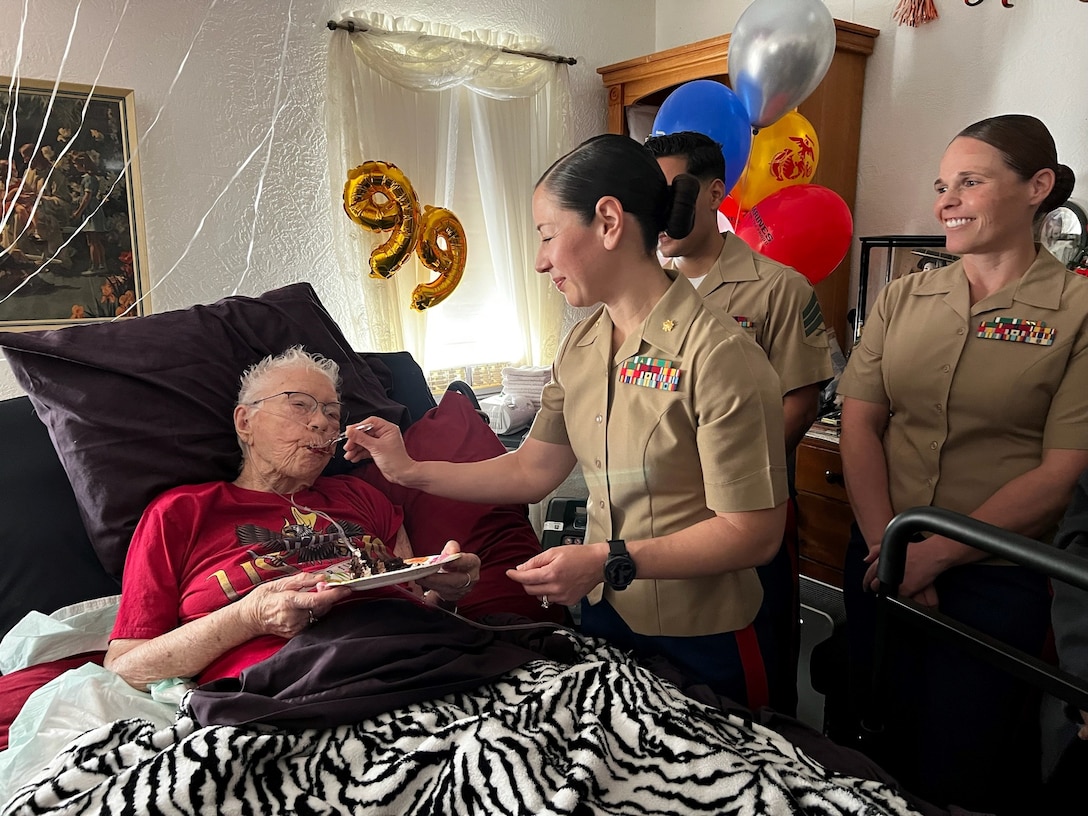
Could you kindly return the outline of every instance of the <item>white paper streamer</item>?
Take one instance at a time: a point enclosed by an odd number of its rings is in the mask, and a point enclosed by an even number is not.
[[[200,239],[205,226],[215,209],[262,150],[264,153],[253,197],[245,262],[231,293],[237,296],[252,267],[260,205],[272,160],[277,121],[288,106],[284,98],[285,74],[291,40],[294,0],[290,1],[287,11],[287,22],[284,28],[272,114],[263,135],[208,206],[178,257],[135,302],[113,319],[126,316],[177,270]],[[0,299],[1,304],[20,291],[57,259],[61,254],[82,232],[119,184],[128,177],[129,168],[147,142],[170,102],[173,93],[220,0],[211,0],[150,123],[138,136],[116,178],[68,238],[18,285]],[[110,39],[106,44],[90,93],[82,108],[79,126],[59,152],[33,202],[26,223],[11,243],[12,248],[28,232],[56,167],[75,142],[83,126],[91,97],[98,86],[131,0],[125,0]],[[12,136],[8,152],[9,167],[4,189],[8,189],[14,170],[15,124],[18,120],[18,95],[30,0],[24,0],[14,65],[10,72],[12,78],[8,88],[11,105],[0,125],[0,138],[6,135],[10,124]],[[64,78],[64,69],[76,35],[82,0],[75,7],[62,60],[49,99],[42,127],[34,142],[34,156],[38,153],[46,137],[46,129],[58,89]],[[13,216],[14,206],[0,218],[0,228],[4,227]],[[11,253],[11,248],[0,248],[0,260]],[[25,174],[15,194],[22,194]]]

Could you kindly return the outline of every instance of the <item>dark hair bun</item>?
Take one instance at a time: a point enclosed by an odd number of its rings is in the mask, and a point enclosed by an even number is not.
[[[694,226],[697,200],[700,192],[701,185],[697,178],[691,175],[684,173],[676,176],[668,189],[669,202],[666,209],[664,230],[671,238],[681,239],[690,234]]]
[[[1058,164],[1055,170],[1055,183],[1053,189],[1047,197],[1040,205],[1037,211],[1039,215],[1053,211],[1064,204],[1072,193],[1075,185],[1075,175],[1071,168],[1063,164]]]

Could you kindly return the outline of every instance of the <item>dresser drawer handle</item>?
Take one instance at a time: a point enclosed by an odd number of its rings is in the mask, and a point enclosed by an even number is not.
[[[842,474],[831,470],[826,470],[824,474],[827,483],[835,485],[844,486],[844,478]]]

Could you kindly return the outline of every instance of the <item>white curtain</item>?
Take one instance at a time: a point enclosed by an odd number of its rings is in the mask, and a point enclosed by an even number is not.
[[[532,188],[540,174],[569,148],[569,84],[566,65],[502,52],[500,47],[539,51],[539,44],[489,32],[470,31],[358,11],[347,18],[370,31],[333,31],[330,40],[326,115],[335,243],[341,270],[363,291],[362,307],[354,317],[353,333],[369,351],[409,350],[426,370],[501,361],[538,365],[550,363],[560,340],[564,300],[533,267],[538,240],[531,215]],[[388,280],[369,277],[368,255],[390,235],[366,231],[344,215],[342,195],[348,171],[370,159],[395,163],[410,180],[420,203],[452,209],[466,229],[467,265],[461,283],[445,301],[421,312],[409,309],[413,286],[434,277],[415,255]]]

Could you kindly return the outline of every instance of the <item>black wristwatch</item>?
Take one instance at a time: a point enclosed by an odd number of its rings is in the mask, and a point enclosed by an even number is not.
[[[614,590],[621,591],[625,589],[634,581],[637,572],[635,564],[626,547],[624,539],[608,540],[609,554],[604,565],[604,582]]]

